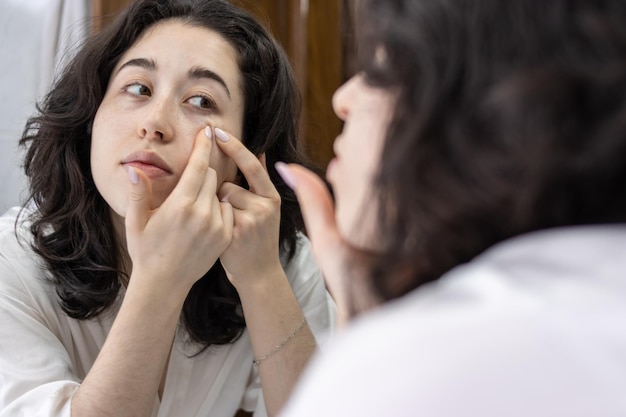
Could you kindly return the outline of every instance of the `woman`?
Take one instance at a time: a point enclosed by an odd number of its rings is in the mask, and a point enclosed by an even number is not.
[[[30,201],[23,209],[8,212],[0,221],[0,416],[31,415],[62,416],[233,416],[239,408],[260,415],[276,415],[316,346],[316,338],[328,331],[333,321],[331,303],[319,271],[311,259],[295,197],[273,170],[275,160],[303,161],[296,147],[298,95],[286,56],[257,21],[225,1],[142,0],[133,3],[114,23],[88,40],[54,85],[36,116],[28,122],[21,143],[26,146],[25,168],[30,184]]]
[[[620,0],[534,2],[522,0],[362,0],[357,18],[363,70],[334,95],[334,109],[346,125],[335,143],[336,157],[326,172],[336,199],[335,213],[320,180],[297,165],[278,165],[285,178],[294,186],[303,207],[314,250],[344,317],[352,316],[386,300],[394,300],[360,316],[312,365],[282,416],[617,416],[626,415],[626,358],[626,292],[624,288],[626,221],[626,4]]]

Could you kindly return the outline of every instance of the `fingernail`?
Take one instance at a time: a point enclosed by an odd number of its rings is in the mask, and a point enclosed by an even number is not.
[[[296,185],[295,179],[288,165],[283,162],[275,162],[275,168],[278,173],[284,181],[291,189],[295,189]]]
[[[127,170],[130,182],[133,184],[139,184],[140,180],[138,175],[134,168],[132,166],[128,166]]]
[[[225,142],[229,141],[230,138],[228,134],[222,130],[218,128],[215,128],[215,132],[216,136],[220,141]]]
[[[208,139],[212,139],[213,134],[212,130],[210,126],[206,126],[204,130],[205,134],[205,135]]]

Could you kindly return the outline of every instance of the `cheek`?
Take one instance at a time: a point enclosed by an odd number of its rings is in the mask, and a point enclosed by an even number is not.
[[[98,143],[97,139],[102,129],[102,125],[101,121],[102,117],[102,111],[98,110],[91,124],[91,130],[90,134],[91,138],[91,152],[93,156],[94,151],[94,147],[98,147]]]
[[[103,153],[108,154],[112,147],[116,146],[122,137],[124,137],[130,126],[128,117],[122,117],[109,105],[104,101],[95,114],[91,127],[91,148],[92,160],[94,154],[99,155]],[[110,122],[114,119],[114,123]]]
[[[335,191],[336,203],[336,216],[340,232],[348,242],[358,247],[369,249],[374,249],[380,237],[376,234],[377,212],[376,201],[371,194],[374,187],[374,181],[377,174],[380,154],[379,149],[375,149],[378,144],[374,142],[367,144],[370,146],[363,146],[362,139],[358,146],[350,147],[346,146],[345,150],[350,150],[343,154],[339,165],[335,167],[331,182]]]
[[[345,240],[356,247],[367,249],[376,249],[381,236],[377,233],[377,209],[368,193],[368,189],[362,188],[355,191],[354,199],[347,201],[337,202],[336,210],[336,218],[339,231]]]
[[[99,109],[95,117],[91,127],[91,138],[90,153],[91,169],[93,177],[97,177],[99,173],[99,168],[106,156],[106,152],[104,150],[103,137],[108,136],[106,129],[107,124],[102,122],[102,113]]]

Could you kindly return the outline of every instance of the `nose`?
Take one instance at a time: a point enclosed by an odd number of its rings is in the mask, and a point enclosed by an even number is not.
[[[354,92],[353,94],[354,87],[358,81],[358,75],[355,75],[347,81],[335,91],[332,99],[332,103],[333,109],[336,115],[343,121],[345,121],[348,115],[354,99]]]
[[[146,139],[167,142],[173,138],[173,127],[171,118],[174,117],[173,110],[168,107],[167,100],[153,98],[150,103],[146,108],[147,111],[143,119],[139,121],[138,128],[139,137]]]

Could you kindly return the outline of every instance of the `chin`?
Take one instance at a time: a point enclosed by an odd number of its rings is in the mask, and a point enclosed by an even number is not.
[[[126,216],[127,208],[128,210],[127,204],[121,204],[111,205],[109,204],[110,213],[112,217],[114,217],[125,218]]]
[[[359,212],[343,218],[339,217],[337,219],[339,232],[345,241],[356,248],[367,250],[376,250],[380,245],[381,236],[375,232],[375,220],[367,217],[371,216],[366,216],[361,212]]]
[[[339,217],[337,220],[338,223],[337,226],[339,233],[343,238],[347,242],[355,246],[359,246],[358,244],[361,240],[359,230],[359,225],[354,222],[354,219],[358,219],[358,214],[348,219],[351,221],[344,221]]]

